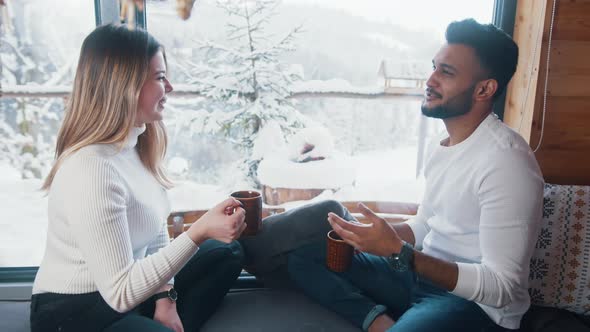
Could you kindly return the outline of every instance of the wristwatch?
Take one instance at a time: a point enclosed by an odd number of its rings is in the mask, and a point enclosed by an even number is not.
[[[390,265],[395,271],[402,272],[410,271],[413,267],[414,259],[414,249],[412,245],[404,241],[402,241],[403,244],[399,253],[393,254],[387,258]]]
[[[174,288],[170,288],[169,290],[157,293],[152,296],[152,298],[155,302],[156,301],[160,299],[167,298],[173,302],[177,301],[178,295],[176,291]]]

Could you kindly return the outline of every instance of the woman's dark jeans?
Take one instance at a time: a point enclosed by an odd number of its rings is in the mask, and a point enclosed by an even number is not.
[[[198,331],[205,322],[213,314],[242,270],[243,252],[241,245],[235,241],[230,244],[226,244],[213,240],[207,240],[201,245],[199,250],[180,271],[175,277],[175,288],[178,293],[177,310],[186,332]],[[118,313],[109,306],[98,292],[77,295],[46,293],[33,295],[31,303],[31,331],[108,331],[112,332],[123,331],[171,331],[152,319],[155,307],[154,301],[147,300],[131,311],[126,313]]]

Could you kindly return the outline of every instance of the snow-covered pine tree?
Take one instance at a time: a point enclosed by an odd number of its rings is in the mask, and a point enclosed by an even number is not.
[[[257,186],[256,171],[262,156],[252,155],[252,149],[261,128],[272,121],[278,123],[285,137],[290,136],[296,128],[303,128],[307,120],[294,106],[292,100],[288,98],[290,94],[289,88],[294,81],[302,78],[302,70],[297,66],[288,65],[281,62],[280,56],[295,49],[295,37],[301,30],[300,26],[292,29],[281,36],[275,36],[266,30],[269,21],[277,12],[278,0],[223,0],[216,3],[228,16],[226,42],[200,41],[199,49],[203,62],[180,65],[186,68],[189,83],[198,85],[203,93],[212,104],[214,111],[203,117],[194,118],[192,129],[202,133],[221,132],[243,152],[243,159],[239,161],[240,167],[251,183]]]

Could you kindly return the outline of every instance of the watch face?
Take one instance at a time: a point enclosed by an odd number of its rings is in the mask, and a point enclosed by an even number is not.
[[[177,299],[178,294],[177,293],[175,289],[174,288],[170,288],[168,292],[168,296],[171,300],[176,301]]]

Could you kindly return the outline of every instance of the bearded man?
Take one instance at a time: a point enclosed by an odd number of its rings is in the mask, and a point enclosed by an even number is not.
[[[433,72],[428,80],[421,109],[424,116],[442,119],[449,135],[435,146],[425,168],[426,186],[425,195],[415,218],[403,223],[391,225],[364,206],[360,207],[372,226],[359,226],[344,220],[353,218],[342,207],[327,214],[328,223],[344,240],[362,252],[354,256],[351,267],[346,272],[331,272],[325,265],[325,238],[289,251],[287,262],[289,276],[308,296],[337,313],[365,331],[501,331],[519,328],[520,321],[530,304],[528,289],[529,262],[540,225],[543,197],[543,178],[533,153],[525,140],[501,122],[492,111],[494,102],[506,87],[515,72],[519,49],[510,37],[492,25],[482,25],[471,19],[451,23],[446,30],[446,42],[433,58]]]

